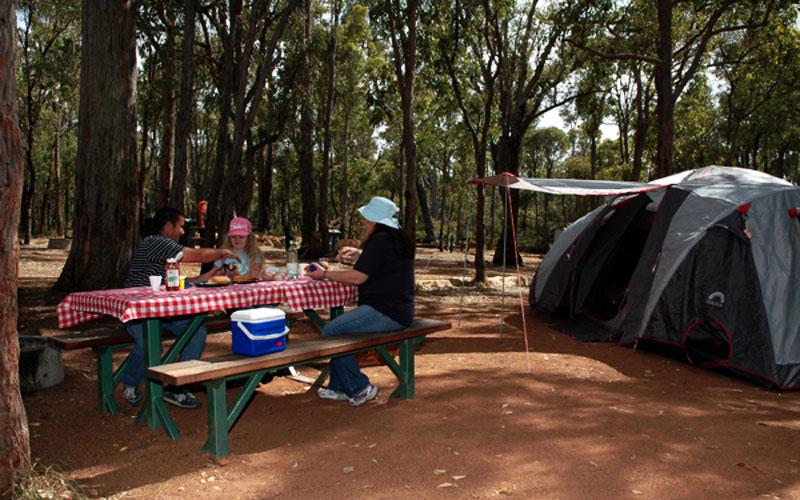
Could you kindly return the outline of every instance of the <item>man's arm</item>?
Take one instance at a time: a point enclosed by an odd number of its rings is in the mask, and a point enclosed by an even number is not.
[[[193,263],[205,263],[224,258],[231,258],[239,260],[237,255],[229,249],[201,248],[184,247],[182,262]]]

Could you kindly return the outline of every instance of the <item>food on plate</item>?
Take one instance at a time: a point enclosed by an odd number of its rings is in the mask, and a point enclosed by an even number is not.
[[[216,284],[220,285],[229,284],[231,283],[231,279],[226,276],[215,276],[209,279],[209,283]]]
[[[232,278],[234,282],[249,282],[256,281],[256,278],[255,278],[251,276],[236,276]]]

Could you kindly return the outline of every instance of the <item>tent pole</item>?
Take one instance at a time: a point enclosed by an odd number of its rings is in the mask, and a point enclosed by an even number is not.
[[[469,249],[470,235],[469,231],[470,227],[470,216],[467,214],[466,220],[464,261],[463,264],[463,274],[462,279],[458,320],[458,326],[460,329],[464,302],[464,297],[466,290],[467,268],[467,263],[469,255]]]
[[[514,254],[517,279],[517,285],[520,308],[521,318],[523,329],[524,338],[526,353],[526,363],[529,373],[531,372],[530,353],[529,347],[527,326],[523,296],[521,288],[521,280],[519,264],[519,258],[518,241],[515,222],[513,216],[511,219],[511,227],[514,246]],[[508,200],[509,212],[513,209],[512,202],[510,195],[510,190],[508,190]]]
[[[505,189],[505,196],[503,200],[504,208],[503,231],[502,246],[503,244],[502,257],[503,255],[501,277],[502,281],[501,288],[501,303],[500,326],[500,337],[503,338],[504,334],[504,323],[502,314],[505,309],[505,286],[507,251],[507,227],[508,219],[510,190],[507,185],[503,188]]]

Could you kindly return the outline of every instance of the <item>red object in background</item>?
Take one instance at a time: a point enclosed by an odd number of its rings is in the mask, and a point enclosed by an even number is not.
[[[750,208],[751,203],[747,203],[747,204],[742,205],[736,209],[736,211],[743,214],[747,214]]]
[[[203,200],[198,203],[197,209],[198,213],[198,228],[205,228],[205,217],[207,213],[207,209],[208,203],[206,200]]]
[[[794,207],[788,210],[788,212],[790,217],[797,218],[800,211],[800,209]]]

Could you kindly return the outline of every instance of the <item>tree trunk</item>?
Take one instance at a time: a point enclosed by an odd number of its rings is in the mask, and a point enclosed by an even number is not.
[[[516,262],[522,264],[521,256],[517,253],[512,227],[516,223],[519,205],[519,190],[510,190],[511,206],[509,206],[506,188],[501,189],[504,222],[501,227],[500,234],[492,261],[494,265],[503,265]],[[501,137],[493,152],[496,173],[500,174],[504,168],[516,175],[519,168],[519,159],[521,144],[521,136],[512,133],[505,137]],[[502,233],[505,227],[505,234]],[[505,242],[505,251],[503,246]]]
[[[330,173],[332,166],[332,154],[331,150],[332,136],[331,124],[334,104],[336,75],[336,59],[338,36],[337,32],[339,23],[339,1],[333,1],[333,7],[331,32],[327,52],[327,59],[328,72],[326,94],[326,102],[324,111],[323,136],[323,150],[322,167],[320,172],[318,225],[323,249],[328,248],[329,228],[328,224],[329,186]]]
[[[26,109],[27,121],[25,159],[26,173],[21,204],[21,218],[20,225],[23,232],[23,241],[25,245],[30,244],[32,233],[32,225],[33,199],[35,194],[36,180],[36,172],[33,157],[35,149],[35,131],[38,113],[34,105],[32,76],[28,78],[29,81],[26,98]]]
[[[164,48],[162,69],[162,97],[163,115],[162,134],[160,146],[160,170],[158,190],[159,195],[158,200],[159,207],[171,205],[169,197],[172,187],[175,146],[175,131],[176,113],[174,84],[175,48],[175,36],[173,27],[166,26],[166,40]]]
[[[101,289],[121,285],[127,272],[132,251],[138,238],[138,222],[139,206],[135,143],[136,125],[136,60],[135,9],[133,1],[84,0],[82,6],[81,76],[78,143],[78,158],[76,176],[76,207],[71,251],[56,287],[67,291]]]
[[[298,163],[300,175],[300,185],[302,205],[302,222],[301,233],[304,244],[310,243],[314,237],[317,214],[316,199],[317,192],[314,181],[313,148],[313,137],[314,127],[311,98],[313,92],[312,75],[313,60],[311,35],[312,29],[311,6],[310,0],[304,0],[304,6],[303,57],[304,61],[303,68],[304,75],[301,79],[300,86],[301,101],[298,149]]]
[[[637,87],[635,101],[636,112],[634,136],[634,148],[631,174],[628,180],[633,181],[640,181],[641,177],[646,137],[649,124],[646,115],[646,108],[648,105],[645,98],[645,91],[641,76],[641,72],[640,67],[637,67],[635,80]]]
[[[657,95],[656,112],[657,128],[656,179],[673,174],[674,120],[674,111],[675,101],[673,96],[672,73],[673,50],[672,35],[672,0],[658,0],[658,28],[659,32],[658,49],[658,62],[655,69],[655,86]]]
[[[30,463],[29,431],[25,409],[20,392],[19,369],[19,344],[17,332],[18,307],[17,298],[17,287],[19,251],[18,226],[20,218],[20,204],[24,178],[20,132],[18,122],[16,70],[17,26],[15,1],[1,0],[0,5],[0,123],[2,127],[2,136],[0,142],[0,177],[3,181],[3,187],[0,191],[0,246],[0,420],[2,427],[0,434],[0,498],[11,498],[16,481],[27,471]]]
[[[40,206],[39,211],[39,215],[35,229],[35,234],[44,235],[49,231],[50,224],[48,222],[48,212],[54,165],[54,159],[50,164],[41,194]]]
[[[352,237],[347,221],[350,214],[349,205],[349,192],[348,188],[349,184],[349,146],[350,132],[351,106],[346,106],[344,121],[344,127],[341,164],[342,166],[342,176],[340,184],[341,197],[340,200],[340,228],[344,237],[348,238]]]
[[[272,205],[272,199],[271,199],[273,179],[272,171],[273,165],[273,153],[274,143],[270,142],[260,149],[258,157],[259,172],[260,176],[259,181],[258,222],[258,226],[261,231],[269,231],[271,227],[269,211]]]
[[[60,141],[62,118],[60,113],[56,121],[58,125],[55,133],[53,150],[54,162],[54,212],[56,231],[57,236],[63,238],[65,234],[64,211],[62,205],[62,187],[61,164],[61,150]]]
[[[417,189],[421,213],[425,230],[425,242],[433,242],[435,239],[435,233],[433,219],[427,197],[427,194],[420,177],[417,177]]]
[[[193,48],[195,36],[195,27],[197,0],[184,0],[184,18],[182,47],[180,92],[175,131],[175,158],[172,183],[169,199],[174,207],[184,213],[187,209],[186,195],[189,167],[189,139],[191,134],[193,115],[193,79],[194,69]]]
[[[403,122],[403,137],[406,172],[405,206],[404,221],[405,230],[412,240],[416,241],[416,216],[417,202],[416,179],[417,175],[416,154],[416,144],[414,128],[414,113],[416,62],[416,50],[417,14],[418,0],[407,0],[406,18],[407,30],[406,43],[403,51],[404,59],[404,81],[402,102]]]

